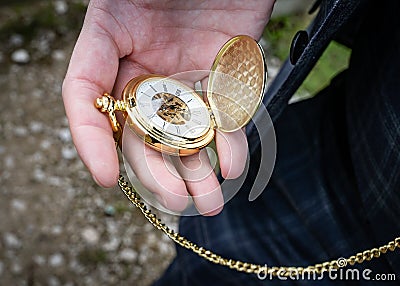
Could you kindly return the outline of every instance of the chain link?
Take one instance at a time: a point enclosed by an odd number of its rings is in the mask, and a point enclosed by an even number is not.
[[[176,243],[185,248],[192,251],[210,262],[231,268],[240,272],[276,276],[283,277],[287,277],[293,274],[301,275],[304,273],[314,273],[318,274],[350,265],[360,264],[365,261],[369,261],[374,258],[377,258],[389,251],[394,252],[396,248],[400,249],[400,236],[378,248],[374,248],[360,252],[347,258],[341,258],[305,267],[287,267],[289,266],[269,267],[235,260],[222,257],[202,247],[197,245],[170,228],[165,224],[153,213],[146,206],[142,201],[140,197],[133,187],[120,175],[118,185],[127,197],[142,213],[149,222],[156,228],[160,230]]]

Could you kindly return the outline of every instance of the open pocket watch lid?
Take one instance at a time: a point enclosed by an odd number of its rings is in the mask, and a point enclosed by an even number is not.
[[[245,126],[251,119],[257,110],[262,100],[266,82],[266,66],[264,56],[262,49],[254,39],[248,36],[240,35],[231,39],[221,48],[216,57],[212,66],[209,78],[207,90],[207,100],[214,116],[217,127],[220,131],[231,132],[237,130]]]

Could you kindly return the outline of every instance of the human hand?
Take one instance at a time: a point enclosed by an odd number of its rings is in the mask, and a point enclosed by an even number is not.
[[[108,118],[93,107],[94,100],[105,92],[110,92],[117,97],[130,79],[138,75],[151,73],[169,75],[188,70],[208,70],[220,47],[231,37],[240,34],[246,34],[258,40],[270,15],[274,0],[228,1],[160,1],[92,0],[89,5],[83,28],[76,44],[63,85],[63,97],[73,139],[79,155],[90,171],[95,181],[103,187],[110,187],[116,184],[119,171],[118,159],[112,132]],[[163,161],[161,154],[146,146],[137,138],[132,138],[131,156],[133,169],[144,186],[159,197],[166,207],[175,210],[182,210],[186,205],[188,193],[194,196],[194,201],[200,213],[211,215],[216,214],[222,209],[223,199],[217,179],[203,152],[181,159],[187,170],[200,168],[209,175],[200,181],[183,180],[170,172]],[[243,171],[247,153],[247,144],[244,133],[240,130],[235,132],[222,134],[217,131],[216,142],[222,176],[226,178],[237,178]],[[148,163],[144,166],[139,158],[145,159]]]

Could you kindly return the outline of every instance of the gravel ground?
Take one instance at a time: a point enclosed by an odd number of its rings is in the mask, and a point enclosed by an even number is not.
[[[0,285],[148,285],[162,273],[174,255],[174,246],[165,236],[151,227],[117,188],[105,190],[97,187],[78,157],[72,142],[61,98],[61,85],[68,61],[84,15],[85,1],[40,1],[36,0],[10,5],[0,4],[0,89],[2,93],[0,99]],[[163,216],[169,224],[176,225],[176,218]],[[270,74],[276,73],[277,62],[273,62],[269,69]]]
[[[4,92],[0,99],[0,185],[0,285],[111,285],[121,282],[131,285],[147,285],[162,272],[174,254],[173,245],[164,237],[153,229],[128,202],[117,189],[104,190],[96,186],[78,157],[72,142],[60,95],[60,88],[66,66],[67,58],[71,50],[70,45],[64,49],[52,51],[53,60],[47,64],[34,63],[25,65],[10,64],[6,70],[0,74],[0,89]]]
[[[174,254],[174,246],[168,239],[152,228],[117,188],[105,190],[97,187],[78,157],[72,142],[61,98],[61,85],[71,51],[78,33],[78,28],[70,29],[61,23],[52,29],[39,27],[27,35],[18,33],[34,23],[34,19],[20,11],[29,4],[24,3],[20,5],[0,7],[0,28],[6,28],[1,31],[0,62],[0,142],[0,285],[147,285],[162,273]],[[36,1],[38,7],[30,11],[30,14],[46,11],[65,19],[82,19],[84,10],[79,10],[77,15],[68,15],[68,8],[73,4],[62,1]],[[11,23],[13,28],[6,27],[7,23]],[[19,27],[20,20],[26,22]]]

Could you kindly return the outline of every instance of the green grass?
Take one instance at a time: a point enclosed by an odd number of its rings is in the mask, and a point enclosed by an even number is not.
[[[46,30],[54,31],[58,37],[62,37],[66,31],[73,30],[79,30],[82,24],[86,8],[83,4],[75,3],[69,3],[69,9],[67,13],[63,15],[57,15],[54,10],[54,6],[52,2],[48,1],[37,1],[28,9],[25,7],[27,6],[26,1],[18,1],[12,5],[8,5],[8,8],[12,10],[13,12],[8,19],[0,24],[0,40],[6,43],[13,34],[18,34],[23,36],[25,41],[25,46],[29,46],[30,41]]]
[[[298,90],[296,96],[300,97],[314,95],[328,84],[333,76],[347,67],[350,54],[350,50],[347,48],[333,41],[328,47],[311,72]],[[291,42],[293,37],[298,30],[304,30],[313,18],[308,15],[294,15],[271,19],[264,32],[263,37],[268,42],[269,46],[268,54],[276,57],[283,61],[288,57]]]
[[[349,58],[351,53],[350,49],[336,42],[331,42],[330,44],[315,66],[301,86],[297,92],[300,96],[307,93],[313,95],[320,90],[329,84],[330,80],[338,73],[345,69],[348,65]]]
[[[122,200],[120,201],[116,201],[113,205],[113,206],[115,209],[115,211],[116,215],[120,215],[126,213],[126,212],[130,212],[132,210],[132,206],[125,201],[126,200]]]
[[[104,263],[108,262],[107,253],[101,249],[95,248],[97,249],[87,249],[83,250],[78,254],[78,258],[81,263],[88,266],[91,265],[96,265],[100,263]]]
[[[283,61],[287,56],[289,54],[290,44],[294,35],[297,31],[301,29],[305,29],[312,18],[307,15],[295,15],[291,16],[284,16],[271,19],[265,29],[263,35],[264,39],[269,43],[269,49],[266,53],[276,57]]]

